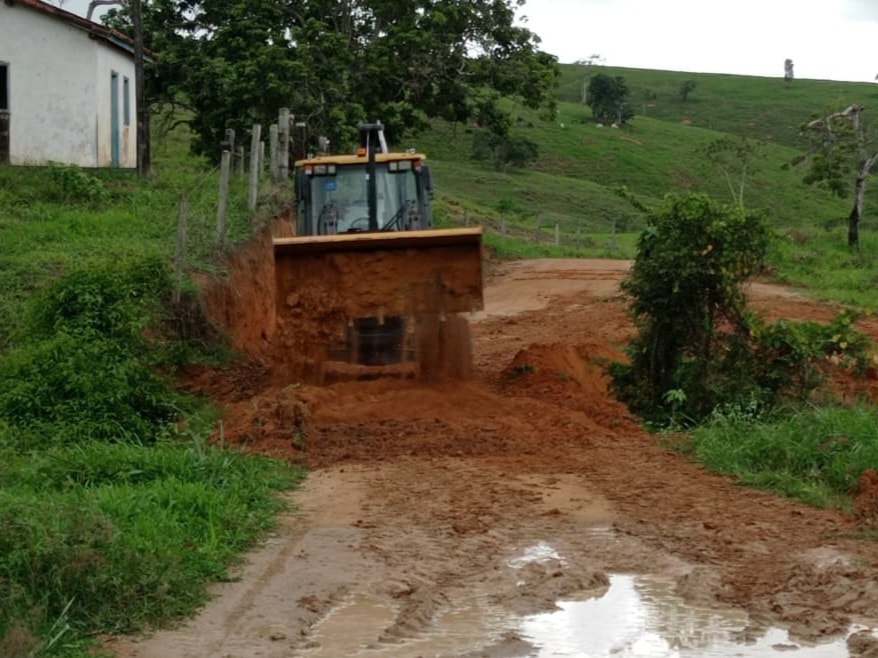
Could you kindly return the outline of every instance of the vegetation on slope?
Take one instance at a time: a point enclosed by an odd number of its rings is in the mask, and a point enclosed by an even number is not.
[[[216,173],[166,141],[153,180],[138,180],[126,172],[86,172],[74,167],[0,168],[0,226],[5,244],[0,259],[0,301],[6,310],[0,321],[0,557],[0,656],[91,656],[91,637],[98,632],[130,631],[146,625],[164,623],[192,612],[207,598],[206,583],[223,578],[239,553],[263,535],[281,506],[277,491],[294,486],[302,474],[290,466],[207,445],[216,415],[207,402],[194,399],[175,389],[174,368],[192,358],[219,358],[223,347],[205,341],[210,334],[199,330],[191,283],[172,280],[170,264],[175,248],[177,206],[182,193],[189,197],[189,268],[207,265],[212,257]],[[251,225],[238,193],[230,220],[232,236],[247,236]]]

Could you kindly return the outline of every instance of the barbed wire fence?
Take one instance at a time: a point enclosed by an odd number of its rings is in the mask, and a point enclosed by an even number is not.
[[[269,143],[264,142],[261,124],[254,124],[249,134],[238,140],[234,130],[228,128],[219,147],[221,152],[219,163],[206,169],[195,179],[184,182],[177,198],[176,216],[176,224],[173,266],[175,281],[174,300],[179,302],[187,271],[191,267],[212,269],[215,265],[215,255],[227,252],[232,245],[251,236],[272,215],[288,211],[292,203],[292,187],[288,184],[292,134],[294,126],[294,116],[284,107],[279,112],[278,123],[268,126]],[[249,148],[243,147],[249,141]]]
[[[495,214],[472,212],[465,208],[456,212],[445,213],[444,222],[452,226],[481,226],[484,233],[492,235],[548,248],[558,248],[559,250],[596,249],[610,253],[620,252],[623,247],[619,238],[623,228],[627,228],[627,224],[621,227],[616,220],[604,218],[589,220],[546,212],[527,215],[499,212]]]

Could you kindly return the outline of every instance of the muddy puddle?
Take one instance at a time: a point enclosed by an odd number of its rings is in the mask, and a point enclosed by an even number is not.
[[[676,593],[677,579],[671,575],[609,574],[609,584],[601,594],[580,600],[556,600],[555,609],[537,614],[519,615],[492,603],[491,592],[479,592],[436,615],[427,630],[405,640],[382,638],[380,629],[390,628],[397,621],[399,609],[367,593],[354,593],[313,628],[311,648],[301,654],[310,658],[346,656],[367,656],[377,658],[527,657],[624,658],[719,658],[741,656],[752,658],[793,655],[797,658],[844,658],[849,655],[845,636],[823,644],[811,645],[793,640],[782,628],[754,628],[745,611],[701,606],[687,602]],[[549,542],[539,542],[523,549],[519,555],[505,563],[514,570],[538,562],[564,562]]]

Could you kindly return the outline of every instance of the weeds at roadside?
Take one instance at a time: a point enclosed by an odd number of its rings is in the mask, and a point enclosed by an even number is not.
[[[529,363],[521,363],[523,364],[518,364],[512,367],[510,371],[510,376],[513,378],[518,378],[527,374],[533,374],[536,370],[534,365]]]
[[[878,443],[874,438],[874,429],[878,423],[878,411],[866,406],[807,407],[790,415],[749,418],[739,415],[717,415],[709,422],[692,430],[689,453],[713,471],[734,476],[743,484],[771,490],[816,506],[848,509],[860,474],[878,463]]]

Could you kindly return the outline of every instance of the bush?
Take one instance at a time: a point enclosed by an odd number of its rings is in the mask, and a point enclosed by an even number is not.
[[[170,382],[155,374],[143,358],[123,342],[95,336],[89,339],[81,335],[62,334],[13,350],[0,359],[0,415],[7,423],[25,431],[18,437],[29,442],[21,448],[58,443],[70,443],[87,439],[110,440],[131,440],[150,444],[162,426],[178,415],[178,399],[171,389]]]
[[[491,160],[496,170],[501,170],[507,167],[524,167],[539,158],[539,147],[536,143],[524,136],[500,135],[488,130],[482,130],[475,133],[473,139],[473,158],[477,160]]]
[[[768,409],[782,396],[808,397],[819,384],[830,359],[840,365],[862,370],[869,361],[870,341],[853,327],[854,314],[842,313],[829,324],[781,320],[768,325],[747,312],[741,284],[761,267],[769,236],[759,217],[736,207],[723,206],[703,195],[669,196],[640,238],[634,266],[622,286],[638,331],[627,350],[629,362],[611,364],[612,390],[630,409],[653,424],[697,423],[711,415],[717,407]]]
[[[20,448],[79,441],[84,439],[152,441],[163,425],[177,417],[180,398],[173,392],[170,382],[154,372],[153,347],[143,338],[146,326],[157,314],[158,296],[169,284],[163,265],[156,261],[145,261],[126,266],[108,266],[72,272],[35,297],[19,346],[0,357],[0,418],[8,427],[3,434]]]
[[[53,183],[54,191],[53,197],[57,201],[63,203],[82,203],[93,206],[101,205],[110,199],[110,194],[100,179],[87,173],[81,168],[75,165],[68,165],[52,164],[48,167],[49,179]]]
[[[762,266],[768,235],[759,217],[737,208],[724,207],[703,194],[684,196],[669,195],[660,209],[651,215],[648,227],[640,237],[635,262],[622,287],[639,333],[627,349],[630,362],[611,365],[612,389],[634,412],[653,422],[664,423],[672,417],[704,418],[719,403],[753,395],[754,383],[747,370],[737,365],[748,352],[744,297],[739,284]],[[680,391],[669,400],[668,391]]]

